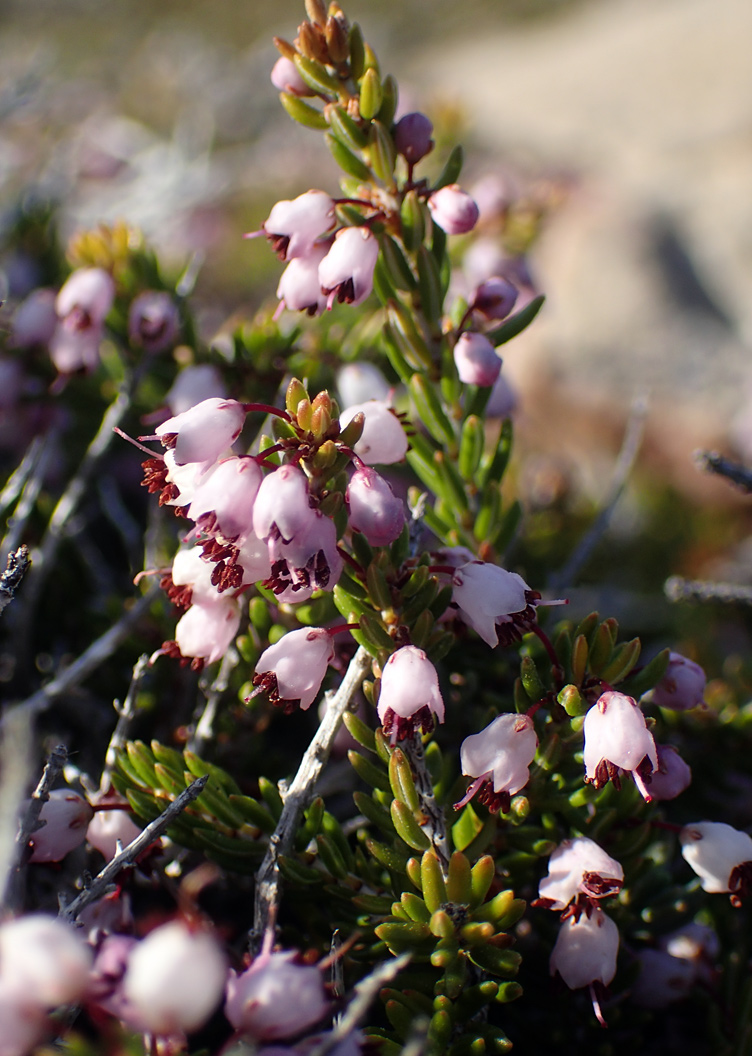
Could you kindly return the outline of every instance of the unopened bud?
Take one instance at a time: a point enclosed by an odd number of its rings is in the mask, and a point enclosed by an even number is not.
[[[310,432],[312,425],[312,408],[309,400],[306,398],[299,403],[295,412],[295,417],[300,428]]]
[[[326,23],[327,17],[326,7],[323,0],[305,0],[305,7],[307,16],[311,22],[322,26]]]
[[[331,61],[337,63],[346,62],[349,57],[349,27],[344,16],[330,16],[327,21],[325,35]]]
[[[297,52],[294,46],[290,43],[282,38],[275,36],[273,39],[273,43],[282,56],[288,59],[292,62]]]
[[[311,419],[311,430],[317,437],[323,437],[328,431],[331,425],[332,420],[330,412],[325,405],[319,404],[318,406],[314,406]]]
[[[308,400],[308,394],[306,388],[297,378],[293,378],[290,382],[286,394],[286,402],[285,404],[287,412],[291,415],[295,414],[299,405],[302,400]]]
[[[299,52],[306,57],[322,63],[327,63],[329,58],[328,50],[324,33],[313,24],[306,21],[299,26],[296,42]]]

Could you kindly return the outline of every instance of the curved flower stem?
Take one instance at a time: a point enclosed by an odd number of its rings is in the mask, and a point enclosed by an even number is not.
[[[371,656],[360,646],[352,659],[337,692],[328,697],[326,713],[304,756],[285,797],[283,810],[275,830],[270,838],[268,850],[256,876],[254,925],[249,937],[251,947],[254,952],[260,947],[265,933],[274,917],[280,896],[279,856],[290,853],[301,814],[312,799],[316,783],[327,761],[334,738],[342,720],[371,663]]]

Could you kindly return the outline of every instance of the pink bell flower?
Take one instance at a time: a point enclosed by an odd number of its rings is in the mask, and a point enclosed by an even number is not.
[[[591,839],[584,837],[578,837],[565,841],[556,848],[549,859],[548,874],[539,883],[539,897],[534,904],[539,907],[554,910],[563,910],[574,903],[577,912],[597,904],[596,900],[617,894],[623,886],[624,874],[622,866]]]
[[[316,590],[332,590],[340,577],[343,567],[343,561],[337,549],[337,533],[333,521],[319,512],[309,509],[300,529],[288,543],[279,535],[272,535],[268,542],[271,573],[265,584],[276,594],[279,601],[290,602],[307,600]]]
[[[449,235],[463,234],[472,230],[478,221],[479,213],[478,206],[470,195],[456,184],[451,184],[440,189],[431,194],[428,199],[428,205],[433,221]]]
[[[180,331],[180,320],[177,304],[167,292],[150,290],[142,293],[136,297],[130,306],[128,320],[128,331],[131,344],[143,348],[146,352],[155,353],[164,351],[174,346]]]
[[[170,574],[160,581],[160,585],[165,589],[171,601],[182,610],[187,610],[193,602],[215,603],[221,600],[221,595],[212,581],[212,564],[203,558],[201,545],[179,550],[174,557]]]
[[[253,531],[253,507],[264,475],[254,458],[246,456],[233,456],[217,463],[204,474],[196,487],[187,515],[190,519],[194,520],[202,533],[211,535],[231,543],[241,543]]]
[[[648,701],[658,706],[675,710],[688,710],[704,703],[703,696],[706,685],[706,675],[700,665],[678,653],[670,652],[667,670],[659,682],[647,696]]]
[[[473,560],[458,567],[452,579],[453,593],[453,604],[457,607],[460,618],[480,636],[492,648],[496,647],[501,639],[504,645],[519,637],[518,628],[534,620],[534,604],[541,596],[530,589],[521,576],[489,563]]]
[[[28,1056],[43,1039],[48,1030],[48,1023],[46,1011],[18,993],[3,975],[0,979],[0,1056]]]
[[[675,748],[669,745],[656,745],[658,761],[658,769],[652,773],[649,789],[652,798],[659,801],[674,799],[687,789],[691,783],[692,777],[691,769]]]
[[[147,1031],[160,1036],[194,1031],[205,1023],[219,1003],[223,993],[227,972],[227,959],[212,933],[201,930],[192,930],[180,920],[175,920],[150,932],[130,953],[123,983],[123,993]]]
[[[304,257],[297,257],[290,261],[279,280],[276,295],[280,302],[279,310],[305,311],[311,317],[321,314],[327,303],[327,298],[322,292],[319,280],[319,266],[328,252],[328,244],[316,246]]]
[[[362,361],[345,364],[338,372],[336,384],[340,407],[349,408],[370,399],[386,402],[389,396],[391,388],[383,373],[375,364],[368,361]]]
[[[703,890],[710,893],[730,893],[732,904],[740,905],[742,899],[752,893],[752,838],[747,834],[725,823],[706,821],[686,825],[681,831],[682,856],[701,879]]]
[[[48,801],[43,804],[39,817],[40,821],[45,823],[43,827],[34,831],[29,839],[33,849],[29,861],[40,863],[61,861],[66,855],[84,842],[88,825],[95,814],[89,803],[78,793],[66,788],[60,788],[50,792]]]
[[[379,252],[378,241],[367,227],[347,227],[338,232],[329,251],[319,266],[318,273],[321,289],[327,297],[327,307],[331,308],[335,301],[355,305],[362,303],[372,291],[374,271]]]
[[[428,154],[434,148],[434,142],[432,138],[433,126],[430,120],[423,114],[419,112],[404,114],[397,122],[393,130],[394,141],[397,152],[403,156],[412,166]]]
[[[255,1041],[272,1041],[293,1037],[315,1025],[331,1010],[331,1004],[326,996],[320,970],[316,967],[294,963],[296,955],[293,951],[271,953],[262,952],[245,972],[239,973],[231,972],[226,990],[225,1015],[237,1032],[251,1036]]]
[[[634,699],[616,691],[604,692],[586,714],[584,722],[584,760],[586,771],[585,782],[594,784],[597,790],[611,780],[619,788],[619,771],[632,772],[636,783],[647,802],[651,797],[647,787],[650,781],[650,776],[658,767],[658,762],[655,742],[645,723],[644,715]]]
[[[538,743],[532,719],[529,715],[508,713],[497,716],[483,731],[465,738],[460,749],[462,772],[473,779],[464,798],[454,806],[456,810],[462,808],[476,793],[479,802],[487,805],[492,814],[500,810],[505,813],[509,811],[510,797],[522,789],[529,781],[529,767],[534,759]]]
[[[184,367],[177,376],[165,398],[165,403],[174,417],[180,414],[206,399],[213,398],[226,399],[226,389],[218,369],[211,364],[195,364]]]
[[[198,668],[205,663],[211,664],[224,655],[237,634],[240,622],[240,607],[233,599],[222,600],[215,602],[193,603],[177,624],[175,632],[175,642],[179,654],[184,660],[194,659],[193,667]],[[163,647],[167,653],[172,653],[172,649]]]
[[[404,428],[399,419],[385,401],[373,399],[365,402],[349,406],[340,417],[340,426],[343,430],[358,413],[363,413],[365,420],[363,433],[353,449],[355,454],[367,465],[388,465],[403,461],[408,450],[408,440]]]
[[[116,856],[118,843],[124,848],[140,834],[141,829],[135,825],[127,809],[113,809],[111,810],[97,810],[89,824],[86,833],[86,839],[89,844],[101,853],[107,862]]]
[[[334,647],[332,635],[326,629],[305,627],[287,633],[278,642],[266,649],[258,660],[253,678],[254,694],[263,693],[274,705],[282,708],[288,714],[297,708],[307,710],[318,694],[330,663],[334,657]]]
[[[61,919],[41,914],[31,914],[0,924],[0,963],[2,967],[2,979],[8,991],[13,992],[21,1003],[35,1006],[41,1009],[51,1009],[78,1001],[86,989],[92,958],[92,954],[81,933]]]
[[[234,400],[210,398],[171,418],[157,427],[156,432],[164,447],[173,450],[176,464],[180,466],[190,463],[212,463],[227,451],[241,432],[245,419],[245,412],[243,405]]]
[[[501,371],[502,360],[487,337],[477,332],[464,332],[456,342],[453,353],[459,379],[465,384],[470,384],[482,387],[490,387],[494,385]]]
[[[309,526],[311,510],[307,477],[296,465],[286,464],[266,475],[259,488],[253,510],[253,529],[258,538],[265,540],[276,536],[288,543]]]
[[[616,962],[619,944],[619,932],[615,923],[600,909],[594,909],[590,915],[584,914],[577,919],[573,916],[566,919],[561,926],[550,960],[551,975],[558,973],[570,989],[579,989],[596,983],[605,988],[612,980],[616,971]]]
[[[351,476],[345,496],[349,511],[349,524],[352,530],[362,532],[371,546],[387,546],[396,540],[400,534],[405,523],[405,513],[403,501],[395,496],[389,483],[371,468],[364,465]]]
[[[383,669],[378,704],[378,712],[385,734],[389,734],[392,745],[410,735],[418,729],[428,732],[434,728],[434,715],[439,722],[443,722],[445,712],[443,699],[440,692],[436,670],[424,651],[414,646],[409,645],[400,648],[389,657]]]
[[[317,241],[334,227],[336,220],[334,210],[334,203],[330,196],[321,190],[310,190],[292,200],[282,200],[275,204],[259,233],[264,233],[280,259],[288,261],[310,255]]]
[[[56,307],[56,292],[48,288],[40,288],[32,291],[17,308],[12,318],[9,348],[29,348],[36,345],[47,346],[51,340],[58,322]]]
[[[82,268],[73,272],[59,292],[56,301],[56,309],[59,319],[65,319],[74,314],[86,317],[87,325],[99,325],[103,323],[113,304],[115,293],[115,285],[110,274],[102,268]]]

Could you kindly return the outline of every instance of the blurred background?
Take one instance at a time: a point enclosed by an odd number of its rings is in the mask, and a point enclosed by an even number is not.
[[[637,468],[612,522],[611,538],[639,559],[647,543],[662,547],[661,571],[752,581],[747,502],[724,482],[697,471],[692,452],[707,445],[752,460],[752,193],[752,6],[745,0],[391,0],[376,4],[355,0],[345,6],[401,86],[402,110],[426,110],[436,126],[437,148],[458,137],[467,149],[463,185],[516,202],[517,238],[547,304],[533,327],[507,348],[504,370],[518,398],[516,429],[526,456],[522,471],[531,538],[550,564],[563,557],[572,537],[556,547],[560,506],[588,518],[606,494],[634,399],[646,395],[649,409]],[[53,209],[61,242],[82,227],[123,219],[142,228],[177,275],[189,262],[200,272],[196,289],[201,333],[208,342],[228,320],[251,319],[274,289],[280,268],[267,246],[240,236],[259,227],[274,200],[317,186],[332,191],[336,174],[319,136],[288,121],[268,77],[277,55],[270,36],[294,37],[304,6],[297,0],[269,4],[239,0],[113,0],[1,0],[0,5],[0,225],[6,229],[37,210]],[[17,244],[0,258],[0,295],[16,300],[46,278]],[[655,579],[657,564],[645,561],[644,577]]]

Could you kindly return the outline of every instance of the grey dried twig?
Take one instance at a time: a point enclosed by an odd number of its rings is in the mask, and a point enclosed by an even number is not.
[[[746,494],[752,493],[752,469],[742,464],[729,459],[716,452],[706,451],[698,451],[695,455],[696,464],[702,469],[725,478]]]
[[[194,800],[198,797],[208,781],[208,776],[203,776],[196,780],[182,793],[126,847],[115,856],[71,903],[61,907],[59,916],[73,922],[90,903],[105,895],[109,886],[123,869],[134,864],[139,855],[164,833],[174,819]]]
[[[134,665],[130,684],[123,705],[117,699],[113,703],[118,719],[107,749],[100,784],[100,792],[108,791],[109,779],[116,762],[118,752],[124,745],[132,722],[136,713],[136,699],[141,681],[148,667],[149,659],[148,654],[142,654]]]
[[[337,691],[328,695],[328,706],[317,732],[308,747],[298,770],[285,796],[283,810],[275,831],[270,838],[267,852],[257,874],[253,930],[250,937],[253,949],[259,948],[269,924],[273,920],[280,893],[279,856],[290,852],[302,811],[312,800],[316,783],[328,759],[331,746],[344,714],[361,684],[371,661],[366,650],[359,646]]]
[[[0,615],[15,597],[15,593],[31,564],[28,548],[24,544],[8,554],[6,569],[0,577]]]
[[[449,861],[449,850],[444,812],[435,799],[432,779],[426,767],[422,738],[418,732],[414,732],[411,738],[406,739],[401,745],[415,775],[415,786],[420,802],[421,810],[426,820],[423,830],[430,839],[441,869],[446,881]]]
[[[160,590],[155,586],[146,594],[139,598],[117,623],[101,636],[71,664],[47,684],[27,699],[10,706],[0,720],[0,727],[5,725],[7,711],[21,709],[33,715],[46,710],[55,698],[66,692],[83,681],[99,666],[111,656],[132,631],[134,626],[148,609]]]
[[[68,758],[67,749],[62,745],[58,745],[51,752],[48,758],[41,777],[33,793],[28,807],[21,822],[16,838],[15,857],[5,881],[5,903],[11,906],[17,905],[17,882],[26,860],[29,842],[33,834],[40,826],[40,816],[43,806],[49,799],[50,790],[62,772]]]
[[[664,593],[670,602],[691,601],[733,603],[752,605],[752,586],[745,586],[740,584],[698,580],[691,580],[678,576],[674,576],[665,581],[664,588]]]

